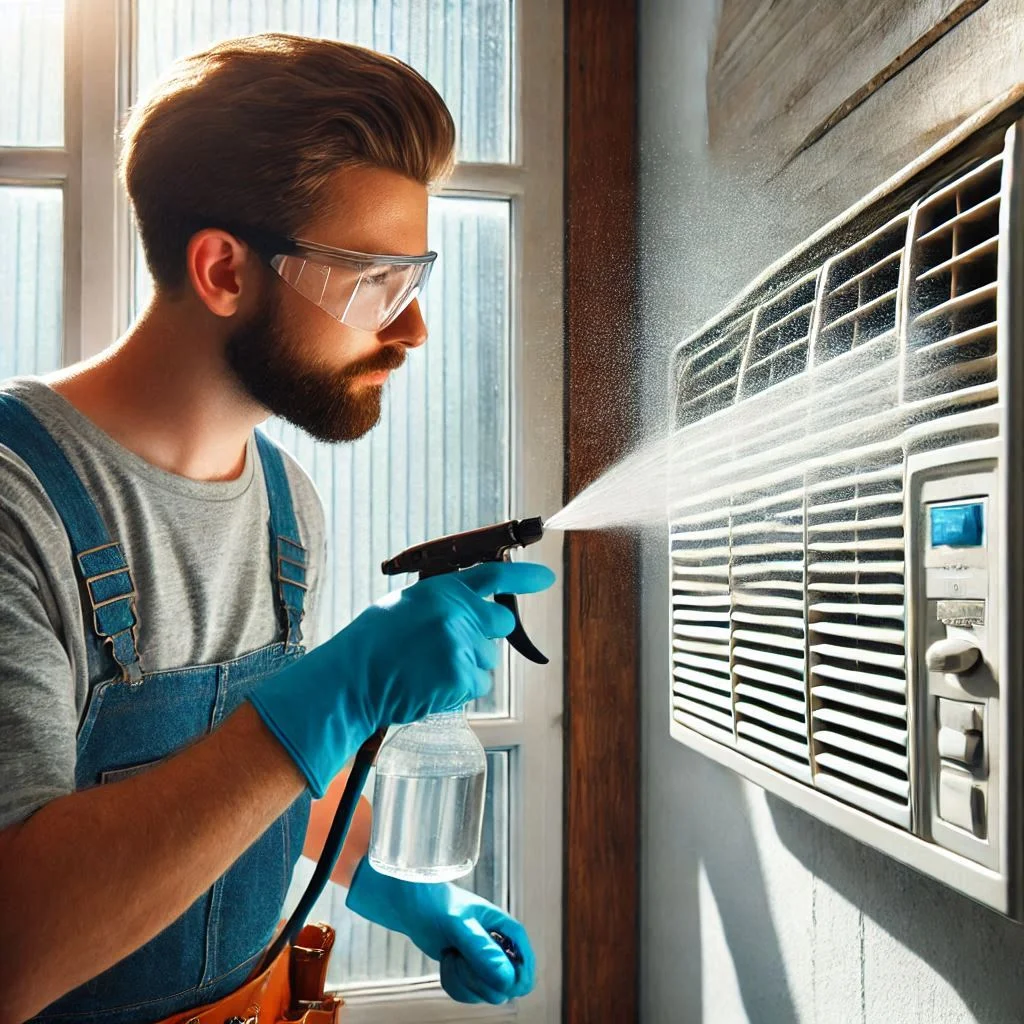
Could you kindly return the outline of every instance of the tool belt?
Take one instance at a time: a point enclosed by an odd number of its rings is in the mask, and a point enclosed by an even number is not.
[[[387,729],[382,728],[364,742],[357,753],[321,854],[311,879],[297,906],[261,959],[255,976],[233,992],[211,1004],[165,1018],[162,1024],[337,1024],[343,1000],[325,993],[330,954],[335,940],[335,930],[327,924],[305,924],[306,917],[323,890],[340,855],[356,805]]]
[[[293,944],[286,946],[270,965],[235,991],[212,1003],[167,1018],[159,1024],[299,1024],[338,1024],[342,1002],[340,998],[325,994],[329,958],[335,939],[335,930],[324,923],[304,925]]]

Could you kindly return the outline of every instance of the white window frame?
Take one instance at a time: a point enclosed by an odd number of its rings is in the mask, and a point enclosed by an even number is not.
[[[73,362],[105,347],[117,334],[122,325],[117,311],[126,307],[123,289],[128,281],[121,272],[126,254],[122,226],[127,224],[127,209],[111,167],[116,164],[116,137],[109,124],[126,98],[118,93],[124,61],[117,47],[118,7],[124,0],[97,3],[92,0],[66,0],[64,42],[64,144],[56,147],[0,146],[0,186],[59,187],[63,194],[63,363]],[[82,73],[88,60],[90,73]],[[83,339],[93,339],[92,349]]]
[[[512,204],[511,288],[511,497],[515,515],[547,515],[561,507],[563,486],[563,150],[563,4],[543,0],[513,1],[512,97],[520,98],[514,121],[510,164],[459,164],[442,195],[505,198]],[[545,668],[512,657],[510,717],[476,718],[472,725],[487,748],[515,748],[510,764],[509,875],[511,911],[526,924],[538,959],[538,984],[529,999],[503,1007],[455,1004],[437,988],[413,985],[346,994],[347,1024],[444,1024],[467,1021],[555,1024],[561,1019],[562,949],[563,596],[560,581],[549,591],[522,601],[524,622],[531,637],[551,660]],[[129,102],[132,80],[132,0],[67,0],[65,43],[65,145],[63,150],[0,149],[0,182],[61,184],[64,189],[64,364],[97,354],[127,327],[132,278],[130,215],[116,175],[117,132]],[[556,568],[562,565],[561,535],[549,535],[530,553]]]

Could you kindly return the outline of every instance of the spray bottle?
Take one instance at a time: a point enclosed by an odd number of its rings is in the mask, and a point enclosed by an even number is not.
[[[398,729],[385,740],[377,756],[369,862],[376,871],[414,882],[452,881],[471,872],[479,857],[486,777],[486,757],[482,745],[470,727],[465,709],[431,716]],[[508,560],[511,549],[539,542],[544,532],[540,517],[511,521],[434,540],[410,548],[382,564],[385,575],[416,572],[421,579],[462,569],[487,561]],[[494,599],[515,615],[515,628],[507,639],[520,654],[540,665],[549,661],[534,645],[521,624],[516,595],[498,594]]]
[[[307,917],[323,891],[340,856],[361,793],[376,759],[376,778],[370,860],[377,871],[416,881],[451,880],[471,871],[479,856],[486,763],[483,747],[469,727],[464,710],[429,718],[401,729],[386,740],[384,728],[370,736],[358,750],[321,855],[309,883],[288,921],[265,953],[254,976],[262,974],[287,946],[292,946],[292,1011],[296,1017],[325,1000],[328,949],[321,940],[330,930],[322,925],[306,925]],[[538,542],[545,529],[540,517],[505,523],[442,538],[409,549],[382,564],[385,575],[418,571],[420,578],[460,570],[485,561],[508,560],[511,549]],[[515,595],[495,595],[495,600],[513,612],[516,626],[508,638],[512,646],[529,659],[543,665],[549,660],[533,645],[522,626]],[[498,931],[489,933],[514,965],[523,962],[515,942]]]

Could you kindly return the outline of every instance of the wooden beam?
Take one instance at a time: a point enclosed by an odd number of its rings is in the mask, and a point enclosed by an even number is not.
[[[956,27],[985,5],[985,0],[849,0],[842,3],[822,3],[811,0],[723,0],[715,47],[708,71],[708,125],[711,153],[756,165],[762,180],[771,180]]]
[[[638,1019],[639,819],[638,543],[629,533],[569,533],[566,545],[566,690],[564,980],[563,1020],[568,1024],[627,1023]],[[566,499],[575,495],[613,463],[635,442],[638,357],[636,331],[637,88],[635,0],[566,0],[566,278],[567,284]]]
[[[842,102],[819,124],[813,128],[785,162],[786,167],[863,103],[875,92],[933,45],[961,21],[988,0],[964,0],[921,36],[916,39],[900,54]]]
[[[922,154],[1007,91],[1021,87],[1021,58],[1006,59],[1007,54],[1024,52],[1024,22],[1021,18],[1020,0],[988,0],[831,129],[776,176],[764,193],[793,213],[779,246],[772,254],[778,255],[826,221],[823,210],[835,211],[854,204],[890,176],[919,159]]]

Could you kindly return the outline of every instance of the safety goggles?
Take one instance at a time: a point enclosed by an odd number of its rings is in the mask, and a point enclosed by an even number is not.
[[[296,238],[276,235],[259,230],[226,228],[253,248],[286,283],[340,322],[361,331],[378,332],[388,327],[423,292],[438,253],[430,252],[421,256],[395,256],[367,254],[326,246]]]

